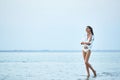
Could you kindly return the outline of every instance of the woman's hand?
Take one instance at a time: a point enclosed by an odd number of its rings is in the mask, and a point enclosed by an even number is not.
[[[86,43],[84,42],[79,43],[82,45]]]
[[[90,45],[90,43],[88,42],[81,42],[81,45],[86,44],[86,45]]]

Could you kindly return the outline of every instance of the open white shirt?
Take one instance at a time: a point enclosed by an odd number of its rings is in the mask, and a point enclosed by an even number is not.
[[[86,52],[89,50],[91,50],[93,41],[94,41],[94,36],[92,34],[92,38],[87,38],[86,36],[83,40],[83,42],[89,42],[90,44],[91,45],[83,44],[82,45],[82,50]],[[90,39],[91,39],[91,40],[90,41]]]

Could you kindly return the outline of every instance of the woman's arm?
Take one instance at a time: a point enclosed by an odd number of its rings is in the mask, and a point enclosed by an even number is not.
[[[91,34],[89,38],[88,37],[88,42],[81,42],[81,45],[85,44],[90,45],[91,44],[92,36]]]
[[[91,43],[92,38],[92,34],[91,34],[88,39],[88,42],[85,42],[85,44],[90,45]]]
[[[84,42],[84,44],[90,45],[92,43],[88,42]]]

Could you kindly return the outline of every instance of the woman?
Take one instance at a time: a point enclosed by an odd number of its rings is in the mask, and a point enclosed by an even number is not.
[[[89,58],[91,54],[91,51],[92,43],[94,39],[94,35],[93,30],[91,26],[87,26],[86,30],[87,34],[85,41],[81,42],[83,55],[86,68],[87,72],[87,77],[91,76],[90,75],[89,69],[91,69],[94,75],[95,78],[96,76],[96,72],[93,68],[88,61],[89,61]]]

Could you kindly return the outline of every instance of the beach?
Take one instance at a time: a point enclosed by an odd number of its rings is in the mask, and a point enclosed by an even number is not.
[[[86,72],[84,63],[83,59],[82,54],[81,52],[0,52],[0,80],[119,80],[120,78],[120,52],[92,52],[89,63],[90,62],[97,72],[97,77],[93,77],[93,76],[92,72],[91,75],[89,79],[86,77]]]

